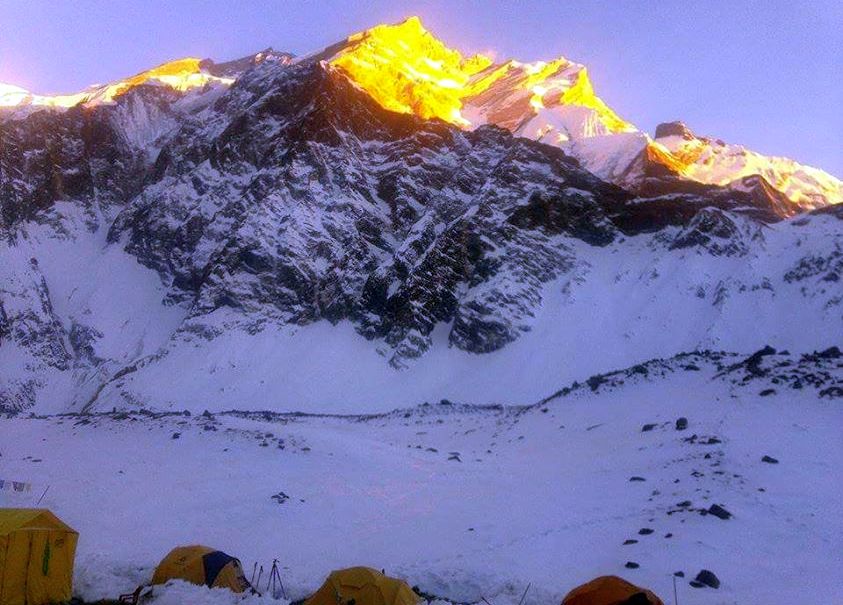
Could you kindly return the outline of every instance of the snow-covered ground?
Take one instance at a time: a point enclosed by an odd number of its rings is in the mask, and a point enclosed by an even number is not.
[[[530,408],[491,408],[438,404],[373,416],[307,416],[275,413],[173,414],[130,413],[0,418],[0,476],[34,484],[31,494],[0,493],[3,506],[30,506],[49,485],[43,503],[80,531],[75,590],[84,599],[113,597],[148,579],[155,564],[175,545],[202,542],[240,557],[249,576],[255,562],[267,567],[278,557],[290,599],[308,595],[332,568],[360,564],[383,568],[427,592],[455,601],[477,602],[483,596],[497,605],[516,603],[529,582],[528,605],[557,603],[568,589],[598,574],[618,574],[652,589],[672,603],[672,573],[685,571],[678,590],[682,605],[793,602],[818,605],[842,600],[843,492],[837,479],[843,460],[843,413],[838,392],[843,378],[843,358],[803,359],[781,353],[727,370],[744,357],[692,356],[651,364],[591,382]],[[229,595],[176,585],[160,594],[157,603],[228,603]],[[691,588],[687,582],[705,567],[722,580],[720,590]],[[715,503],[734,515],[728,520],[699,513]],[[678,417],[688,418],[686,430],[674,428]],[[778,464],[761,462],[766,454],[779,460]]]

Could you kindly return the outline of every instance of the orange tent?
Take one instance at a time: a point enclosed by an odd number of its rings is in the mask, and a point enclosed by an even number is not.
[[[662,601],[653,593],[647,589],[641,588],[617,576],[601,576],[572,590],[563,598],[562,605],[663,605]]]

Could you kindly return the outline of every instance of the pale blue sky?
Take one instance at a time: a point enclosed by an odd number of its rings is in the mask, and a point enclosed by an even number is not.
[[[41,93],[66,92],[131,74],[170,59],[192,55],[225,61],[269,46],[301,55],[327,45],[350,33],[383,22],[395,22],[415,13],[445,42],[467,52],[493,50],[499,58],[550,59],[562,55],[588,65],[597,92],[623,117],[651,132],[660,121],[683,119],[697,132],[744,144],[766,154],[785,155],[843,176],[843,4],[840,0],[784,1],[605,1],[556,0],[543,2],[362,0],[348,3],[317,0],[211,2],[195,0],[98,0],[0,0],[0,81],[17,84]]]

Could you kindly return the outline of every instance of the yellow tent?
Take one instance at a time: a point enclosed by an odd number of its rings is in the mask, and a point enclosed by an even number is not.
[[[562,605],[663,605],[662,601],[653,593],[647,589],[641,588],[617,576],[601,576],[570,591],[563,599]]]
[[[177,579],[199,585],[204,585],[211,587],[227,588],[237,593],[241,593],[251,587],[246,579],[239,560],[220,551],[204,546],[194,545],[174,548],[161,562],[156,569],[153,576],[152,584],[163,584],[172,579]]]
[[[0,602],[4,605],[38,605],[71,600],[73,568],[78,533],[58,519],[52,512],[44,509],[0,509]]]
[[[416,605],[419,599],[408,584],[400,580],[389,577],[373,569],[365,567],[354,567],[348,569],[333,571],[328,577],[320,589],[306,601],[304,605],[347,605],[353,601],[354,605]]]

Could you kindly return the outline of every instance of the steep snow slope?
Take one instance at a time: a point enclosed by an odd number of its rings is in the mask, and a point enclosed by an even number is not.
[[[26,505],[50,485],[43,502],[80,531],[76,591],[89,600],[119,594],[148,579],[156,562],[175,544],[204,542],[239,556],[247,570],[278,557],[290,599],[303,597],[315,589],[330,569],[355,564],[383,567],[429,593],[460,602],[516,603],[529,582],[528,605],[557,603],[566,590],[600,573],[621,574],[672,600],[672,574],[680,570],[679,602],[717,605],[774,602],[830,603],[843,597],[836,582],[843,526],[837,513],[843,502],[833,476],[843,459],[839,433],[843,412],[832,396],[843,394],[843,358],[834,350],[807,358],[763,351],[749,358],[717,353],[685,355],[594,378],[531,408],[480,408],[475,406],[435,405],[370,417],[308,417],[245,412],[221,415],[118,414],[1,419],[0,440],[4,476],[34,483],[32,494],[0,493],[4,504]],[[720,590],[690,588],[687,583],[702,568],[713,570],[722,582]],[[726,520],[702,512],[717,503],[734,516]],[[191,594],[192,603],[216,602],[200,591]],[[685,431],[673,428],[678,417],[688,418]],[[91,515],[104,504],[116,514]],[[762,456],[777,458],[778,464],[763,463]]]
[[[55,223],[31,224],[12,242],[0,242],[0,369],[0,388],[5,398],[3,407],[26,408],[38,403],[38,410],[45,412],[61,412],[75,401],[84,402],[94,396],[104,380],[139,357],[153,353],[169,338],[187,313],[183,308],[163,305],[165,290],[157,275],[118,247],[106,245],[106,230],[97,227],[105,217],[86,216],[71,204],[58,204],[52,212]]]
[[[430,351],[398,372],[387,364],[388,344],[363,340],[350,324],[321,322],[306,326],[269,327],[257,333],[238,326],[238,316],[225,308],[188,322],[152,359],[104,387],[96,406],[106,409],[119,402],[139,402],[160,409],[224,410],[248,407],[311,411],[377,411],[444,398],[475,403],[525,403],[541,397],[562,380],[574,380],[647,358],[697,348],[751,350],[768,344],[801,352],[807,343],[824,348],[838,342],[841,331],[841,292],[833,278],[841,272],[840,221],[832,217],[811,217],[806,225],[783,224],[750,231],[759,242],[748,255],[718,256],[697,248],[665,250],[664,235],[633,237],[602,249],[567,240],[571,267],[539,290],[540,304],[533,308],[518,339],[497,351],[479,356],[448,345],[450,325],[442,324],[432,332]],[[802,320],[792,320],[796,308]]]

